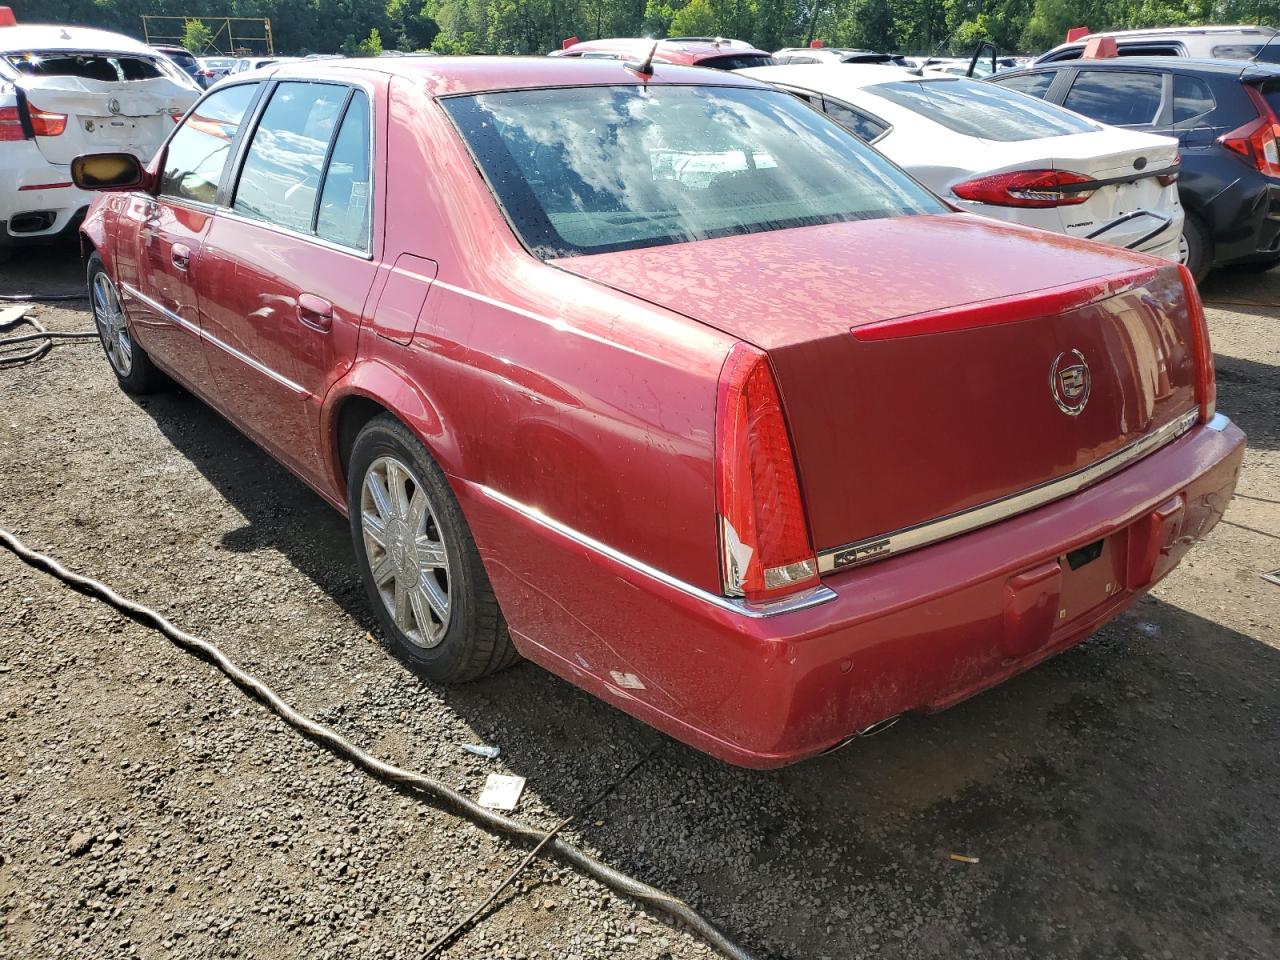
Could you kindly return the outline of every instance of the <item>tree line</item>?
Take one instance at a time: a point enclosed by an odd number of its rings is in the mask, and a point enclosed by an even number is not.
[[[993,40],[1003,52],[1037,52],[1061,42],[1069,26],[1085,25],[1095,29],[1227,23],[1280,24],[1280,0],[7,0],[20,21],[72,23],[114,30],[142,38],[143,14],[208,20],[197,25],[177,23],[176,32],[195,45],[218,43],[225,48],[225,35],[215,38],[216,17],[269,17],[277,54],[333,53],[366,54],[389,50],[459,53],[538,54],[557,48],[566,37],[653,36],[723,36],[744,39],[768,51],[820,39],[827,44],[915,54],[966,54],[980,38]]]

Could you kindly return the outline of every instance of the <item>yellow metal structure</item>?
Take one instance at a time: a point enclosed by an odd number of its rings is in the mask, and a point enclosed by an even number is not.
[[[213,39],[208,48],[202,51],[190,51],[198,56],[211,55],[240,56],[272,56],[274,50],[270,18],[152,16],[142,15],[145,42],[150,45],[163,45],[182,46],[187,23],[194,20],[202,22],[213,33]]]

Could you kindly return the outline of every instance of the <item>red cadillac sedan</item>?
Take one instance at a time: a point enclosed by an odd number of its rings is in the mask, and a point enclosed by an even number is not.
[[[76,181],[103,191],[83,227],[93,308],[109,363],[125,391],[144,392],[173,379],[202,397],[349,517],[360,571],[387,641],[410,666],[438,681],[472,680],[525,656],[690,745],[740,765],[771,768],[827,751],[905,711],[942,709],[1083,639],[1162,578],[1219,519],[1236,484],[1245,438],[1216,408],[1213,366],[1202,307],[1186,271],[1149,257],[957,213],[834,122],[787,94],[732,74],[661,64],[648,76],[620,62],[478,57],[293,63],[216,86],[190,111],[146,170],[125,155],[79,157]]]

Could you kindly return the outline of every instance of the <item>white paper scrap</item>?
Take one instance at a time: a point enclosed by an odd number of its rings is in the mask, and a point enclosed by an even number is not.
[[[478,801],[481,806],[504,811],[511,811],[515,809],[522,794],[526,782],[525,777],[490,774]]]

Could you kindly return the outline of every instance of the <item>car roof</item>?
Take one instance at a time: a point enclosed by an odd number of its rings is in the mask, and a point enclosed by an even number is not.
[[[1087,34],[1084,40],[1099,36],[1126,39],[1151,36],[1156,37],[1166,37],[1190,35],[1259,34],[1269,36],[1279,32],[1271,26],[1249,25],[1208,25],[1206,26],[1190,26],[1155,28],[1143,28],[1114,31],[1103,31]],[[1073,42],[1083,42],[1082,39]]]
[[[11,52],[33,50],[139,54],[155,57],[156,51],[139,41],[126,35],[86,27],[45,24],[23,24],[0,28],[0,50]]]
[[[710,58],[735,55],[750,55],[771,56],[768,52],[741,41],[724,38],[669,38],[656,41],[657,45],[656,52],[668,57],[674,55],[691,64]],[[613,52],[636,57],[646,56],[655,43],[654,39],[640,38],[604,38],[578,42],[558,52],[562,55],[577,53],[604,52]],[[579,59],[571,55],[569,59]]]
[[[620,60],[524,56],[443,56],[433,57],[355,58],[339,60],[299,60],[268,67],[264,72],[271,76],[320,77],[338,75],[346,71],[362,71],[424,80],[431,95],[443,95],[544,87],[668,84],[758,87],[758,82],[733,73],[655,62],[653,75],[645,78],[628,69]]]
[[[936,74],[917,75],[914,69],[889,65],[829,63],[791,64],[746,68],[733,72],[770,82],[786,85],[789,79],[797,84],[806,82],[847,89],[864,87],[891,81],[912,81],[935,82],[949,79],[944,75]]]
[[[1095,69],[1121,69],[1138,67],[1239,76],[1244,70],[1252,75],[1265,74],[1280,74],[1280,65],[1267,62],[1180,57],[1130,57],[1064,60],[1038,64],[1017,70],[1005,71],[997,75],[1001,78],[1017,74],[1069,67]]]

